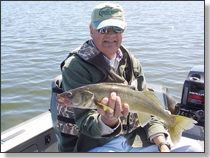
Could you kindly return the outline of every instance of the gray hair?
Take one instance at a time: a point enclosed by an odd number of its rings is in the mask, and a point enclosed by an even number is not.
[[[94,28],[92,29],[96,29],[92,21],[91,21],[90,25]]]

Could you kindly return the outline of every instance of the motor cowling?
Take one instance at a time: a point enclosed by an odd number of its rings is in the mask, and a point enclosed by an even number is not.
[[[198,122],[197,126],[198,125],[204,126],[205,108],[204,100],[205,102],[204,95],[204,66],[202,65],[196,65],[198,66],[194,66],[190,71],[184,83],[182,93],[181,101],[179,104],[180,112],[179,110],[179,115],[180,115],[192,118]]]

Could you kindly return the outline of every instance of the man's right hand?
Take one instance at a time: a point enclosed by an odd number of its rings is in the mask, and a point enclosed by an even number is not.
[[[97,108],[98,113],[101,115],[101,118],[104,123],[108,126],[112,128],[117,124],[121,115],[126,116],[128,116],[129,112],[129,105],[127,104],[123,104],[123,107],[121,104],[121,98],[118,96],[117,96],[115,92],[112,92],[109,99],[106,97],[102,99],[101,103],[108,106],[114,110],[115,111],[111,113],[108,111],[104,111],[103,109],[99,108]]]

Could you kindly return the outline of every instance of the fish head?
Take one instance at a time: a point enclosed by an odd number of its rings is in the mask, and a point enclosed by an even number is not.
[[[73,90],[59,94],[57,96],[57,102],[61,105],[69,107],[82,108],[86,109],[90,108],[90,107],[92,104],[94,100],[94,94],[92,92],[81,89],[77,90],[79,89],[75,89]]]
[[[57,102],[62,105],[64,106],[71,107],[76,107],[81,105],[82,101],[82,97],[81,93],[80,93],[77,91],[71,90],[73,91],[69,91],[59,94],[57,94]]]

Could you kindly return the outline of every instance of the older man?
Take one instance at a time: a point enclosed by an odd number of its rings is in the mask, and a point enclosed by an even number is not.
[[[102,82],[122,83],[136,86],[139,91],[146,90],[146,82],[142,67],[140,63],[125,47],[121,45],[126,26],[123,8],[118,4],[104,3],[96,6],[92,12],[90,28],[90,34],[92,39],[85,42],[84,44],[72,51],[72,56],[67,59],[63,68],[62,67],[63,89],[65,91],[86,85]],[[79,127],[79,134],[78,138],[62,134],[59,145],[61,151],[69,151],[73,149],[74,152],[108,152],[112,151],[119,152],[170,152],[170,146],[166,139],[168,134],[163,125],[163,121],[157,118],[152,116],[150,121],[143,127],[140,126],[136,120],[137,118],[135,114],[129,112],[129,105],[125,104],[121,107],[121,98],[114,92],[112,92],[109,97],[106,97],[100,102],[114,109],[114,113],[106,112],[99,108],[96,110],[92,110],[73,108],[76,125]],[[179,146],[174,147],[174,151],[188,151],[190,152],[202,150],[199,147],[190,145],[181,144],[182,147],[186,146],[180,150]],[[68,107],[64,111],[68,112]]]

